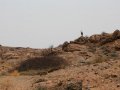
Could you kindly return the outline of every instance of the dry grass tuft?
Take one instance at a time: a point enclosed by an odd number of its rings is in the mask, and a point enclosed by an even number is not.
[[[107,57],[103,56],[96,56],[92,63],[100,63],[104,62],[108,60]]]
[[[20,76],[20,73],[16,70],[11,73],[10,72],[10,76]]]

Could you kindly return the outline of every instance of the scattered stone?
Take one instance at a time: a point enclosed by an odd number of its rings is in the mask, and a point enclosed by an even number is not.
[[[118,76],[113,74],[112,76],[111,74],[111,78],[117,78]]]
[[[58,86],[62,86],[63,85],[63,81],[58,81],[60,82],[56,85]]]
[[[117,87],[120,87],[120,84],[117,84]]]

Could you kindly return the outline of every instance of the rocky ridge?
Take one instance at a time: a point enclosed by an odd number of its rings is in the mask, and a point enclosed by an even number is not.
[[[94,90],[120,90],[120,37],[120,32],[119,30],[115,30],[114,32],[109,34],[104,32],[101,34],[96,34],[89,37],[80,36],[79,38],[73,41],[67,42],[60,46],[55,48],[41,49],[24,48],[20,47],[6,47],[1,45],[0,48],[0,90],[83,90],[89,90],[87,89]]]

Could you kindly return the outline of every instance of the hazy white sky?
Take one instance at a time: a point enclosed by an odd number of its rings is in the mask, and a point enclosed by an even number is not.
[[[82,30],[83,31],[85,35],[90,35],[94,33],[100,33],[104,31],[107,32],[112,32],[116,29],[120,29],[120,0],[0,0],[0,44],[8,46],[19,46],[26,47],[41,48],[50,47],[48,46],[53,45],[55,46],[60,44],[64,42],[65,41],[73,40],[80,36],[80,31]]]

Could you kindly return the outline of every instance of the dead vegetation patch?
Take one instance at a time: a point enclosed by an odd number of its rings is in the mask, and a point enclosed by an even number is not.
[[[22,73],[20,74],[26,74],[31,75],[38,74],[42,75],[40,74],[46,74],[50,72],[52,72],[59,69],[63,68],[68,65],[67,64],[67,63],[63,58],[56,56],[44,56],[46,57],[41,57],[37,58],[29,59],[21,63],[21,65],[16,69],[20,72]]]

